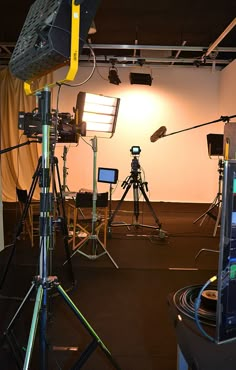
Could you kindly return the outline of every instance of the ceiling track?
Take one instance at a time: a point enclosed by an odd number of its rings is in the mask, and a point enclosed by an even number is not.
[[[188,46],[182,45],[176,46],[172,46],[150,45],[140,45],[134,44],[130,45],[126,44],[120,45],[122,44],[91,44],[87,45],[84,45],[84,49],[91,47],[95,50],[95,49],[110,50],[134,50],[139,51],[143,50],[164,51],[177,51],[198,52],[206,52],[208,49],[208,47],[198,46]],[[212,51],[216,52],[229,53],[229,52],[236,53],[236,47],[217,47],[210,51]]]
[[[199,46],[187,46],[184,44],[178,46],[144,45],[130,44],[132,45],[122,44],[124,45],[116,44],[90,44],[84,46],[84,49],[92,48],[95,53],[97,62],[100,62],[100,65],[105,64],[117,64],[123,67],[131,65],[131,63],[139,65],[149,65],[153,66],[166,65],[186,65],[205,66],[210,65],[217,66],[222,68],[229,64],[234,58],[234,53],[236,53],[236,47],[214,47],[209,54],[209,47]],[[79,60],[84,63],[91,61],[91,56],[81,55]],[[165,55],[159,56],[154,53],[157,52],[168,52],[171,54],[166,57]],[[148,51],[154,54],[153,56],[147,56],[145,55]],[[184,57],[180,57],[180,52],[185,52]],[[121,52],[125,55],[120,56],[118,52]],[[221,57],[218,58],[219,52]],[[112,51],[112,55],[108,53]]]
[[[111,55],[106,55],[104,56],[100,55],[96,57],[96,61],[104,64],[104,65],[113,63],[121,65],[131,66],[135,64],[141,66],[145,65],[166,64],[190,64],[198,66],[203,65],[211,65],[215,64],[222,65],[227,65],[233,60],[217,59],[219,60],[210,59],[210,58],[203,61],[201,59],[193,58],[180,58],[176,59],[175,57],[163,58],[165,57],[155,58],[145,58],[145,62],[140,63],[140,58],[136,57],[122,57]],[[93,62],[92,57],[82,55],[80,57],[80,61],[89,63]]]
[[[92,48],[94,50],[96,57],[96,61],[104,64],[112,62],[114,66],[114,60],[121,65],[124,66],[131,63],[135,64],[136,63],[140,65],[147,64],[152,65],[166,64],[168,65],[179,64],[183,65],[188,64],[192,64],[198,67],[201,65],[209,65],[223,67],[231,62],[234,58],[234,53],[236,53],[236,47],[218,47],[219,44],[225,37],[236,25],[236,17],[232,21],[220,35],[209,47],[197,46],[186,46],[186,41],[184,41],[182,45],[178,46],[144,45],[138,45],[138,41],[136,40],[135,44],[131,45],[123,44],[124,45],[116,44],[95,44],[89,43],[88,45],[84,44],[84,49]],[[14,49],[15,43],[11,42],[0,42],[0,65],[7,65],[12,53]],[[175,52],[175,55],[168,55],[168,59],[164,56],[151,58],[144,54],[142,57],[142,51],[159,52],[157,51]],[[128,52],[129,50],[133,50],[133,58],[128,55],[120,57],[115,55],[117,51],[123,51]],[[88,56],[80,55],[80,61],[90,63],[90,57]],[[180,52],[190,52],[189,57],[179,58]],[[200,53],[194,59],[192,53]],[[112,51],[112,55],[107,55],[108,51]],[[220,52],[219,60],[217,58]],[[140,57],[136,55],[140,53]],[[222,56],[226,53],[225,57]]]
[[[161,65],[196,65],[197,67],[207,65],[212,65],[222,67],[222,68],[227,65],[234,59],[234,55],[236,52],[236,47],[219,47],[211,48],[210,53],[208,47],[200,46],[188,46],[184,45],[172,46],[152,45],[122,44],[89,44],[84,46],[84,50],[91,48],[94,50],[96,57],[96,61],[102,65],[110,64],[115,62],[117,64],[122,67],[128,66],[133,64],[142,65],[149,65],[153,67]],[[14,49],[15,43],[11,42],[0,42],[0,65],[7,65],[11,57],[11,55]],[[85,65],[89,65],[92,60],[91,55],[81,55],[80,58],[81,64]],[[173,56],[155,56],[155,52],[173,52]],[[149,57],[144,54],[149,51],[154,53],[154,57]],[[179,56],[181,52],[185,52],[185,57],[179,57]],[[116,55],[122,50],[122,56]],[[216,58],[220,52],[220,59]],[[193,53],[198,56],[194,57],[193,58]]]

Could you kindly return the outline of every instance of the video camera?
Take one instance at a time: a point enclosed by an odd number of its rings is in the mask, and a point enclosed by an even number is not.
[[[140,146],[132,146],[130,150],[131,154],[135,157],[132,159],[131,166],[131,172],[132,174],[136,174],[139,173],[140,166],[137,156],[138,155],[141,153],[141,149]]]
[[[50,122],[50,138],[56,142],[61,143],[78,143],[78,131],[75,121],[70,113],[56,113],[55,111],[51,113],[49,118]],[[18,121],[18,129],[23,130],[23,134],[29,138],[42,137],[42,119],[41,115],[36,108],[32,113],[19,112]]]

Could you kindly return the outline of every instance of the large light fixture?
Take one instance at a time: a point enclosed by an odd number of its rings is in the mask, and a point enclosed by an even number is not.
[[[87,131],[94,132],[102,132],[108,134],[112,137],[115,131],[120,101],[120,98],[111,97],[100,95],[82,92],[77,95],[76,112],[75,110],[76,124],[80,128],[81,134],[83,136],[87,135]]]
[[[75,58],[75,53],[81,52],[89,31],[93,32],[92,22],[101,0],[73,0],[69,1],[61,0],[36,0],[31,6],[10,60],[9,65],[11,71],[13,75],[24,81],[36,79],[48,73],[71,63],[71,47],[75,48],[73,58]],[[72,2],[79,7],[79,14],[76,12],[72,12]],[[78,26],[79,30],[71,28],[77,18]],[[78,44],[74,46],[74,41],[79,35],[79,40]]]

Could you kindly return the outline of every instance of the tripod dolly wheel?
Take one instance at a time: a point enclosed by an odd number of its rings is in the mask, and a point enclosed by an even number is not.
[[[165,231],[161,230],[159,230],[159,238],[161,239],[165,239],[167,235]]]

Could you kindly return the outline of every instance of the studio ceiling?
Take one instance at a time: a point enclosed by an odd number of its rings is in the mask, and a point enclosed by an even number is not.
[[[235,19],[236,15],[236,0],[217,1],[207,0],[190,1],[182,0],[178,1],[172,0],[159,1],[155,0],[121,0],[117,1],[111,0],[102,0],[96,15],[95,20],[97,32],[90,37],[91,43],[97,45],[96,54],[102,63],[104,56],[115,57],[118,63],[122,63],[121,57],[139,57],[146,60],[150,57],[150,64],[155,60],[159,62],[161,58],[175,58],[179,60],[186,58],[190,60],[203,60],[202,56]],[[7,53],[11,53],[11,48],[17,40],[30,6],[34,2],[30,0],[12,1],[1,0],[1,7],[0,42],[1,47],[0,64],[7,64]],[[210,58],[215,59],[215,63],[224,68],[236,55],[236,25],[224,36],[217,46],[218,53],[211,53]],[[132,49],[132,45],[137,45],[137,50]],[[148,50],[143,50],[143,45]],[[110,46],[106,50],[106,45]]]

